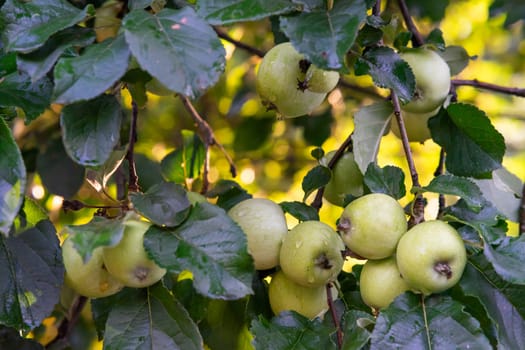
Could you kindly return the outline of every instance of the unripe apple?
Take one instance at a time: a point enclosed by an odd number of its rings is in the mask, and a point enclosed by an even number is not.
[[[401,106],[403,110],[415,113],[425,113],[430,112],[441,106],[449,93],[451,83],[450,70],[448,65],[444,59],[438,54],[430,49],[420,48],[413,48],[399,54],[401,58],[407,62],[411,68],[415,77],[416,85],[416,90],[415,95],[409,103]]]
[[[385,308],[399,295],[410,289],[406,281],[402,278],[396,263],[395,257],[393,256],[388,258],[379,260],[368,260],[363,266],[360,276],[360,291],[363,301],[369,306],[376,309]]]
[[[407,222],[404,211],[400,204],[393,198],[385,194],[379,193],[372,193],[361,197],[353,201],[346,206],[339,220],[338,229],[342,236],[343,241],[350,250],[363,258],[372,259],[382,259],[390,256],[395,253],[396,246],[400,238],[407,230]]]
[[[74,246],[70,235],[64,242],[62,246],[62,253],[64,265],[66,271],[65,278],[65,282],[80,295],[92,298],[106,297],[114,294],[121,290],[124,286],[123,284],[110,274],[104,265],[103,256],[103,247],[96,248],[92,251],[91,258],[85,263],[80,255]]]
[[[431,138],[431,134],[430,130],[428,126],[428,120],[439,112],[440,106],[437,109],[430,112],[424,113],[414,113],[406,111],[401,111],[402,116],[407,134],[408,140],[411,142],[418,142],[423,143],[427,140]],[[394,135],[401,139],[401,134],[395,116],[392,116],[391,123],[391,129]]]
[[[282,43],[277,45],[268,51],[260,63],[257,74],[256,85],[257,91],[261,99],[263,105],[269,109],[274,109],[281,115],[285,117],[295,117],[308,114],[321,104],[326,96],[326,93],[321,93],[313,92],[307,89],[303,89],[298,86],[304,79],[307,68],[302,67],[301,62],[305,57],[295,50],[291,43]]]
[[[268,295],[271,308],[275,315],[287,310],[293,310],[306,317],[312,319],[316,317],[322,317],[325,312],[329,309],[327,298],[326,286],[310,287],[306,287],[296,283],[285,275],[282,271],[278,271],[273,275],[269,285]],[[337,297],[337,289],[333,286],[330,290],[334,301]]]
[[[309,287],[321,286],[335,280],[342,268],[344,261],[341,253],[344,249],[344,245],[339,235],[328,225],[318,221],[304,221],[295,226],[284,238],[280,252],[280,260],[281,268],[288,278],[299,284]]]
[[[275,267],[279,264],[279,257],[282,241],[288,231],[285,216],[281,207],[271,200],[260,198],[250,198],[238,203],[228,211],[228,215],[241,227],[247,238],[248,251],[252,256],[254,260],[254,265],[257,270],[263,270]]]
[[[462,239],[458,232],[451,226],[443,221],[434,220],[421,223],[413,227],[401,238],[397,247],[396,255],[398,267],[404,280],[415,290],[424,294],[439,293],[453,286],[461,279],[466,263],[466,250]]]
[[[144,248],[143,243],[145,233],[152,224],[134,219],[129,219],[123,222],[124,230],[122,238],[118,244],[112,247],[104,247],[103,254],[104,263],[109,272],[124,284],[125,286],[139,288],[150,286],[160,280],[166,274],[166,269],[160,267],[152,260],[148,256]]]
[[[339,81],[339,73],[335,71],[329,71],[321,69],[316,66],[311,64],[308,69],[305,76],[305,80],[308,90],[319,93],[327,93],[334,89]]]
[[[325,187],[323,195],[325,199],[331,203],[339,206],[343,206],[346,195],[349,194],[355,197],[360,197],[363,193],[363,176],[355,160],[352,152],[345,152],[332,169],[332,177]],[[322,165],[327,166],[331,159],[332,159],[336,151],[331,151],[326,154],[321,161]]]

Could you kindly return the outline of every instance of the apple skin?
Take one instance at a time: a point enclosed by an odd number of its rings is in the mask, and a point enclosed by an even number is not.
[[[363,301],[369,306],[376,309],[386,308],[399,295],[410,289],[409,285],[406,282],[401,276],[394,256],[380,260],[368,260],[364,265],[360,275],[360,291]]]
[[[428,120],[439,112],[440,107],[430,112],[424,113],[414,113],[405,111],[401,111],[402,117],[403,118],[408,139],[411,142],[416,142],[423,143],[427,140],[431,138],[431,134],[430,130],[428,126]],[[396,118],[392,115],[391,124],[391,130],[394,135],[401,139],[401,135]]]
[[[271,308],[275,315],[287,310],[292,310],[308,318],[313,319],[316,317],[322,317],[329,308],[327,300],[326,286],[310,287],[306,287],[296,283],[287,277],[282,271],[278,271],[273,275],[268,288],[268,295]],[[337,289],[333,286],[330,290],[334,301],[337,297]]]
[[[336,87],[340,77],[338,72],[334,71],[329,71],[321,69],[316,66],[311,64],[306,73],[306,77],[308,89],[313,92],[322,93],[328,93]]]
[[[241,227],[247,238],[248,251],[252,256],[254,260],[254,265],[257,270],[264,270],[276,267],[279,263],[279,257],[282,241],[288,231],[285,215],[281,207],[273,201],[262,198],[250,198],[238,203],[228,211],[228,215]]]
[[[95,298],[106,297],[115,294],[125,286],[109,273],[104,265],[103,258],[103,246],[93,250],[91,257],[85,264],[82,258],[75,248],[70,235],[64,242],[62,246],[62,253],[65,270],[66,270],[65,279],[66,284],[79,294],[91,298]]]
[[[309,114],[322,103],[326,96],[326,93],[319,93],[313,92],[307,89],[303,90],[299,89],[298,82],[304,80],[305,73],[301,71],[299,62],[305,58],[298,52],[294,48],[291,43],[282,43],[275,46],[266,53],[259,66],[256,81],[256,88],[263,105],[269,109],[275,109],[281,116],[288,117],[296,117]]]
[[[397,249],[396,255],[398,267],[404,280],[410,285],[413,290],[418,291],[426,295],[441,292],[455,285],[461,279],[467,260],[466,251],[462,238],[454,228],[443,221],[434,220],[421,223],[411,228],[400,240]]]
[[[393,198],[385,194],[379,193],[371,193],[363,196],[353,201],[345,207],[338,224],[338,229],[342,236],[343,241],[350,250],[363,258],[372,259],[382,259],[393,255],[400,237],[407,232],[407,220],[403,209],[399,203]]]
[[[448,65],[440,55],[431,50],[423,48],[409,49],[399,54],[401,58],[407,62],[411,68],[414,74],[416,82],[416,94],[410,102],[401,106],[403,110],[414,113],[425,113],[430,112],[441,106],[449,93],[451,83],[450,70]]]
[[[341,253],[344,249],[344,245],[339,235],[328,225],[318,221],[304,221],[297,225],[284,237],[280,253],[280,262],[281,268],[288,278],[299,284],[309,287],[315,287],[324,285],[335,280],[342,269],[344,261]]]
[[[323,195],[326,200],[334,205],[343,206],[346,194],[349,194],[355,197],[360,197],[363,193],[363,176],[355,160],[352,152],[345,152],[332,169],[332,177],[325,187]],[[325,166],[328,166],[328,164],[333,157],[336,151],[331,151],[324,156],[320,163]]]
[[[134,219],[129,219],[123,222],[124,228],[123,236],[119,243],[112,247],[104,247],[103,254],[104,263],[108,271],[125,285],[129,287],[140,288],[147,287],[159,281],[166,274],[166,269],[160,267],[152,260],[148,256],[143,245],[144,234],[152,224]]]

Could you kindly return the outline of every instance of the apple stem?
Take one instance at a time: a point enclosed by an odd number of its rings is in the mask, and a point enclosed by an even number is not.
[[[447,279],[450,279],[452,276],[452,270],[449,264],[445,262],[439,262],[435,264],[434,269],[437,272],[442,275],[446,276]]]
[[[346,217],[342,217],[337,225],[337,230],[342,233],[345,234],[347,234],[350,230],[352,226],[351,221],[350,219]]]

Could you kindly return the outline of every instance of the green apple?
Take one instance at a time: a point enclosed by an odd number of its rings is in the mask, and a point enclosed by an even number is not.
[[[433,50],[422,48],[413,48],[400,53],[400,57],[408,63],[412,70],[416,81],[416,91],[414,97],[409,103],[401,106],[402,110],[415,113],[425,113],[430,112],[441,106],[449,93],[451,83],[450,70],[448,65],[444,59]]]
[[[421,223],[411,228],[400,240],[397,249],[396,255],[398,267],[405,281],[415,290],[424,294],[428,294],[441,292],[455,285],[461,277],[466,264],[466,250],[462,239],[458,232],[451,226],[443,221],[434,220]]]
[[[355,197],[360,197],[363,193],[363,176],[355,160],[352,152],[346,152],[338,161],[332,171],[332,177],[325,187],[323,195],[326,200],[335,205],[343,206],[346,195],[349,194]],[[325,166],[328,166],[328,164],[333,157],[336,151],[330,151],[322,159],[320,163]]]
[[[327,298],[326,286],[310,287],[306,287],[296,283],[285,275],[282,271],[278,271],[273,275],[269,285],[268,295],[271,308],[275,315],[287,310],[292,310],[308,318],[312,319],[316,317],[322,317],[325,312],[329,309]],[[337,297],[337,289],[333,286],[330,290],[334,301]]]
[[[70,235],[64,242],[62,246],[62,253],[65,270],[65,283],[79,294],[91,298],[96,298],[109,296],[114,294],[121,290],[124,286],[123,284],[110,274],[104,265],[103,256],[103,248],[101,247],[94,249],[89,260],[84,263],[83,259],[74,246]]]
[[[261,99],[263,105],[269,109],[275,109],[281,116],[288,117],[295,117],[305,115],[310,113],[322,103],[326,96],[326,93],[321,93],[313,92],[307,89],[298,88],[299,83],[303,81],[306,73],[303,69],[301,62],[304,62],[304,57],[298,52],[294,48],[291,43],[282,43],[277,45],[268,51],[260,63],[257,74],[256,83],[257,91]]]
[[[342,255],[344,249],[344,245],[339,235],[331,227],[324,223],[317,221],[304,221],[295,226],[284,238],[280,252],[280,262],[281,268],[288,278],[299,284],[309,287],[321,286],[336,279],[342,268],[344,261]]]
[[[288,231],[285,216],[281,207],[273,201],[262,198],[250,198],[238,203],[228,211],[228,215],[241,227],[247,238],[248,251],[252,256],[254,260],[254,265],[257,270],[263,270],[275,267],[279,264],[279,257],[282,241]]]
[[[125,286],[139,288],[150,286],[160,280],[165,275],[166,270],[160,267],[152,260],[148,256],[144,248],[143,243],[145,233],[152,224],[134,219],[128,219],[123,222],[124,228],[123,236],[118,244],[112,247],[104,247],[103,254],[104,263],[108,271],[125,285]]]
[[[338,72],[334,71],[329,71],[321,69],[316,66],[311,64],[308,69],[305,76],[305,82],[309,91],[320,93],[327,93],[334,89],[338,82],[340,77]]]
[[[407,134],[408,140],[411,142],[416,142],[423,143],[427,140],[431,138],[431,134],[430,130],[428,126],[428,120],[439,112],[440,106],[437,109],[430,112],[424,113],[414,113],[405,111],[401,111],[402,116]],[[401,139],[401,134],[398,125],[397,121],[394,114],[391,119],[391,129],[394,135]]]
[[[393,198],[385,194],[379,193],[371,193],[363,196],[353,201],[346,206],[339,220],[338,229],[342,236],[343,241],[350,250],[363,258],[372,259],[382,259],[393,255],[400,237],[407,231],[407,220],[403,209],[399,203]]]
[[[409,285],[405,281],[401,276],[394,256],[388,258],[379,260],[368,260],[363,267],[360,276],[360,291],[363,301],[369,306],[376,309],[385,308],[399,295],[410,289]]]

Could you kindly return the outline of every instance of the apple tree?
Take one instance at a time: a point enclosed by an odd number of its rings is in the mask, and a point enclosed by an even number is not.
[[[525,9],[521,1],[307,0],[0,0],[0,349],[399,349],[525,349],[525,125],[523,114],[525,92],[523,40]]]

